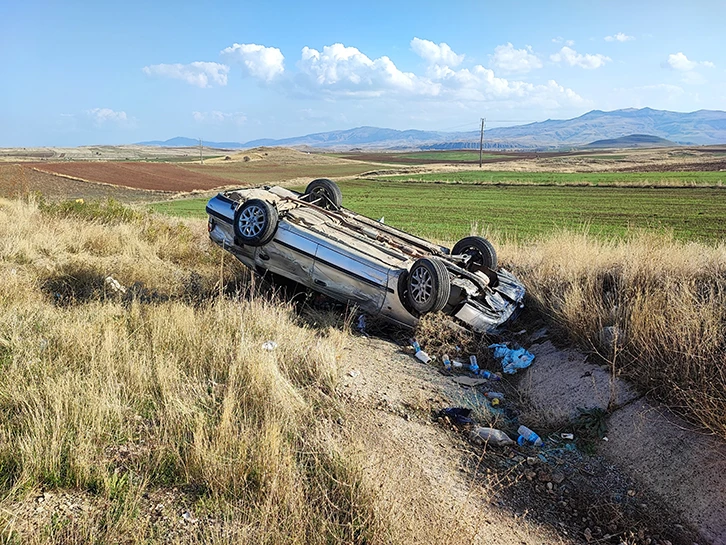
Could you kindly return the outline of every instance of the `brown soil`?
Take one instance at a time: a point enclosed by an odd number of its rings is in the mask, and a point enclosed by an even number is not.
[[[22,197],[31,194],[38,193],[51,200],[60,199],[103,199],[110,198],[123,202],[149,201],[169,198],[170,194],[166,192],[142,190],[77,180],[40,171],[26,164],[0,163],[0,196],[10,198]]]
[[[190,170],[172,164],[160,163],[118,162],[68,162],[64,163],[30,163],[26,164],[42,171],[69,176],[85,181],[96,182],[137,189],[163,191],[182,192],[198,190],[206,190],[229,185],[229,180]]]

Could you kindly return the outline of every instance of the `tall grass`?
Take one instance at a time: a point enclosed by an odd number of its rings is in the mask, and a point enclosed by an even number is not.
[[[623,240],[604,241],[583,233],[563,232],[527,245],[508,242],[501,245],[506,259],[526,282],[531,304],[535,304],[561,326],[561,331],[595,352],[612,365],[616,372],[634,381],[641,391],[662,400],[713,433],[726,439],[726,328],[726,246],[723,242],[711,245],[679,241],[667,235],[638,232]]]
[[[301,323],[289,307],[257,297],[217,297],[240,271],[220,265],[222,257],[206,240],[205,227],[122,212],[111,222],[107,216],[79,217],[79,207],[40,209],[34,204],[3,200],[0,204],[0,403],[0,486],[4,539],[25,542],[147,542],[159,533],[144,506],[157,490],[169,490],[198,517],[214,516],[219,525],[198,524],[185,540],[206,542],[309,543],[368,541],[385,534],[382,521],[372,515],[373,506],[358,466],[347,461],[350,447],[322,423],[341,410],[333,395],[338,372],[337,356],[345,336],[340,330],[315,331]],[[93,507],[85,517],[43,521],[41,514],[28,518],[19,506],[39,490],[75,490]],[[126,287],[135,282],[154,295],[148,302],[110,291],[103,279],[110,274]],[[271,338],[279,344],[276,350],[267,353],[260,345]],[[174,524],[181,520],[179,512],[171,514]],[[191,268],[197,276],[190,288]]]
[[[443,511],[416,467],[400,450],[376,454],[384,463],[372,467],[370,450],[386,443],[369,437],[367,446],[359,436],[361,428],[383,433],[365,410],[353,412],[336,394],[342,348],[350,339],[344,329],[310,325],[287,304],[261,296],[247,281],[244,270],[209,242],[204,224],[137,213],[113,203],[67,203],[56,205],[0,200],[0,541],[11,543],[263,543],[267,544],[398,543],[450,543],[470,540],[478,530],[459,521],[466,499],[452,503],[446,490],[432,493],[453,505]],[[278,348],[266,352],[261,344],[274,339]],[[106,278],[110,276],[126,289],[124,293]]]

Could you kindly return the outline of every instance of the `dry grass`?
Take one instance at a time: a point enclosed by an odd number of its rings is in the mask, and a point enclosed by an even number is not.
[[[211,297],[230,282],[237,271],[230,265],[220,267],[221,253],[209,246],[202,226],[145,217],[120,218],[114,221],[73,217],[16,201],[1,201],[0,206],[0,374],[0,480],[5,540],[24,542],[149,542],[160,538],[195,542],[320,543],[370,541],[383,533],[356,465],[347,461],[346,446],[326,421],[341,409],[332,396],[337,378],[337,355],[345,336],[338,330],[315,331],[303,325],[289,307],[254,297]],[[42,515],[29,516],[21,507],[40,490],[74,490],[90,508],[86,516],[43,519]],[[159,529],[144,506],[163,489],[176,490],[197,520],[212,514],[219,524],[198,524],[177,534],[181,513],[171,513],[171,529]],[[110,293],[102,280],[110,273],[124,285],[140,281],[151,302]],[[261,349],[262,342],[274,338],[279,347],[270,353]],[[62,295],[53,289],[60,285],[69,288]],[[191,266],[197,276],[190,284]]]
[[[7,543],[405,543],[460,543],[456,510],[437,512],[416,474],[384,486],[387,473],[378,471],[360,437],[356,422],[368,426],[365,414],[352,414],[336,393],[342,347],[350,340],[344,329],[320,325],[313,328],[287,305],[261,296],[246,282],[243,270],[209,242],[203,222],[187,222],[137,213],[112,203],[68,203],[56,205],[0,200],[0,411],[0,541]],[[390,471],[409,466],[404,452],[387,457]],[[105,280],[110,275],[129,289],[119,294]],[[260,347],[266,340],[276,340],[278,347],[269,353]],[[423,511],[426,523],[411,523]],[[397,485],[407,492],[396,497]]]
[[[562,327],[562,332],[599,354],[616,372],[634,381],[642,392],[653,395],[685,414],[712,433],[726,437],[726,315],[726,245],[679,242],[668,236],[636,232],[628,240],[602,241],[585,233],[564,232],[531,244],[501,243],[502,257],[525,280],[531,301]]]

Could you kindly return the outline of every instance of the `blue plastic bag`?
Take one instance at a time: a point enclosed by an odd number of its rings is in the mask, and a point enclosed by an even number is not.
[[[488,347],[494,350],[494,358],[501,360],[503,373],[508,374],[514,374],[519,369],[523,369],[530,366],[535,356],[523,348],[516,349],[512,349],[504,344],[493,344]]]

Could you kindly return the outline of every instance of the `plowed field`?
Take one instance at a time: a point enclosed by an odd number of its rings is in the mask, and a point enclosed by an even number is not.
[[[92,182],[97,182],[138,189],[181,192],[196,190],[208,190],[234,183],[227,179],[189,170],[175,165],[160,163],[115,162],[66,162],[64,163],[35,163],[31,165],[43,171],[69,176]]]

